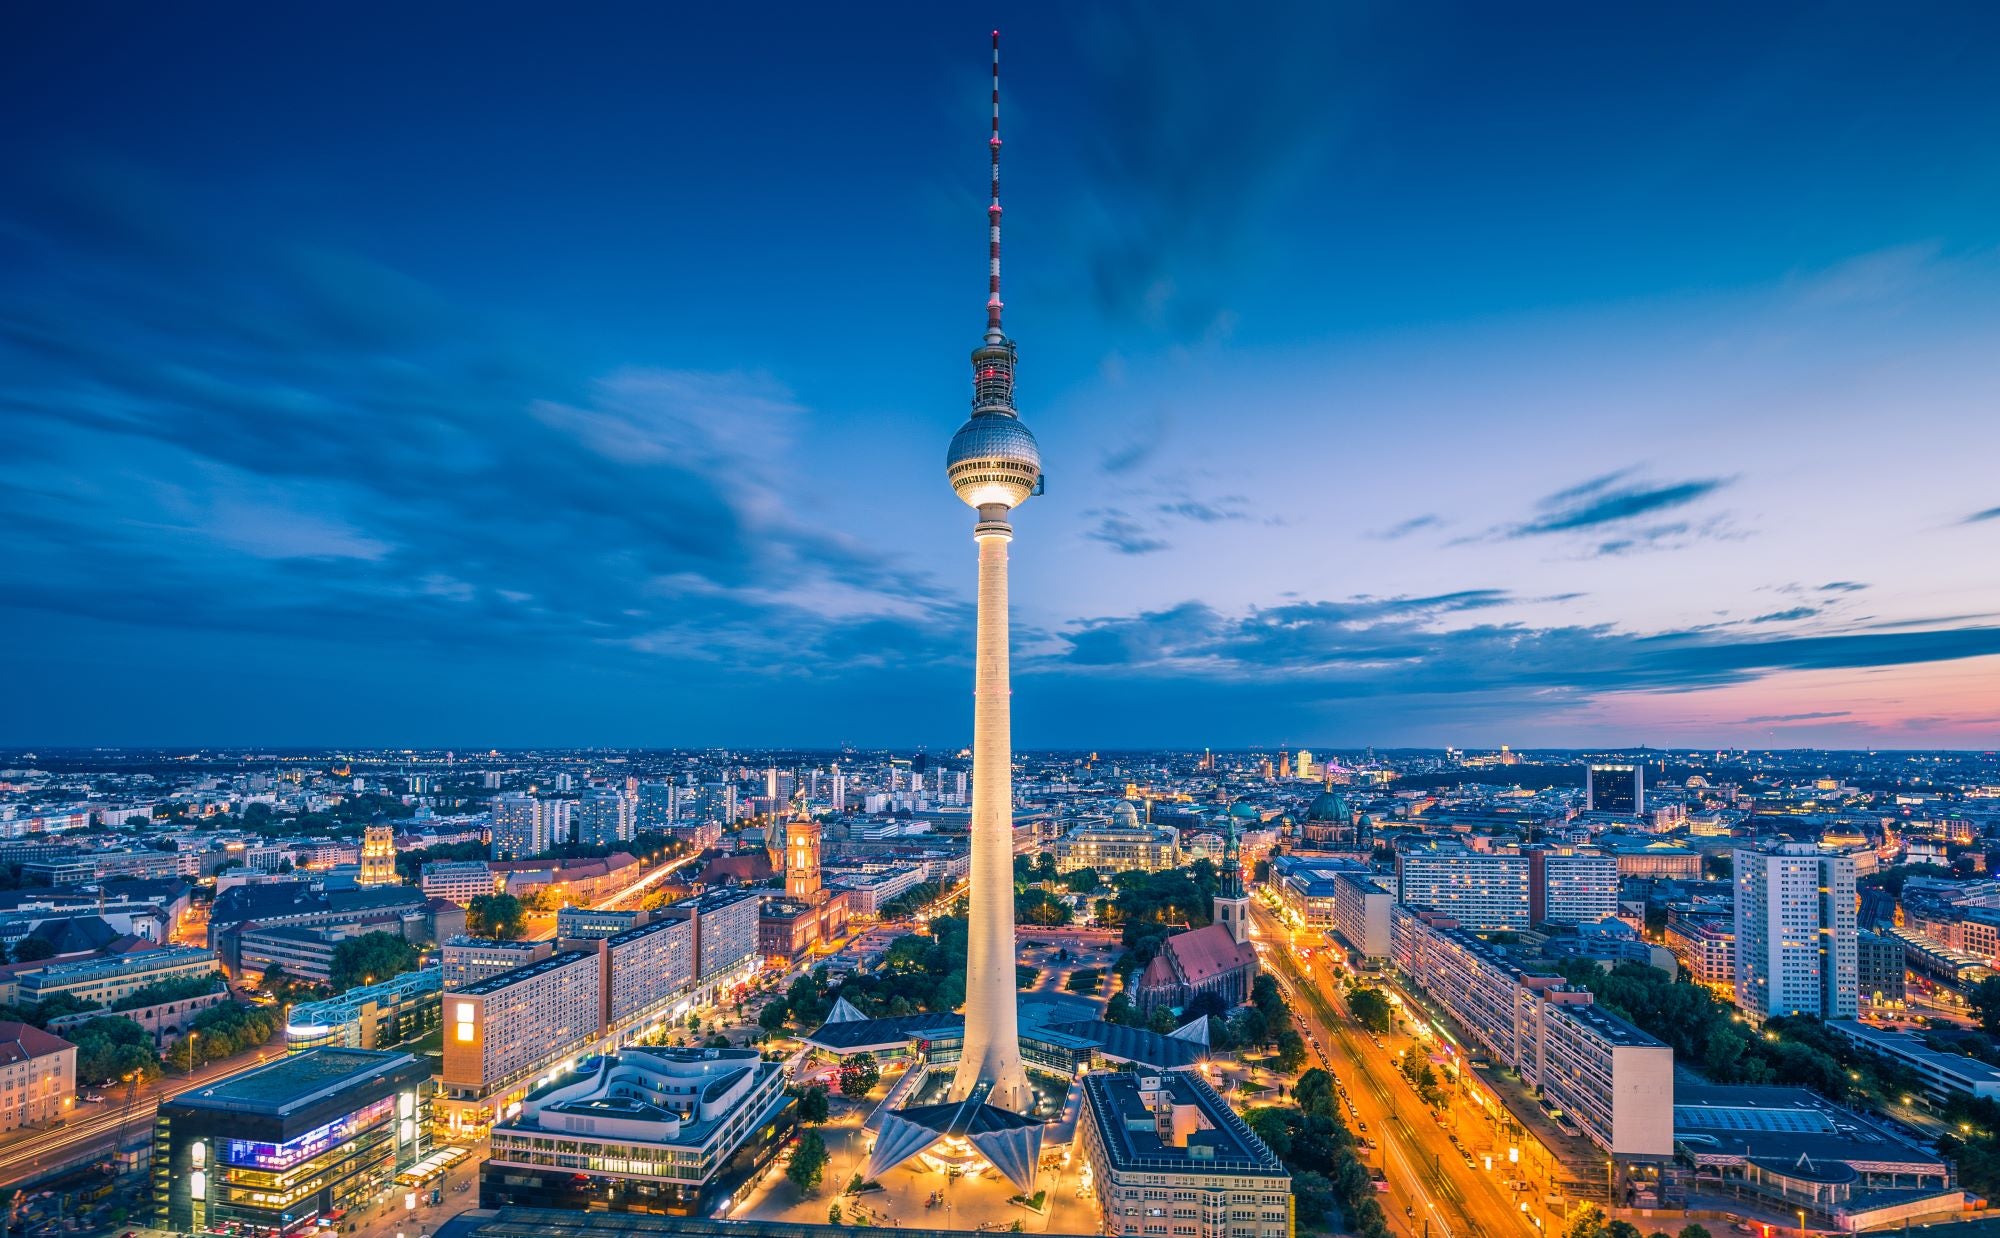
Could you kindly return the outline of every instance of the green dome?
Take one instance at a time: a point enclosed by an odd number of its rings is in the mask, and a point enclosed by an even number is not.
[[[1241,820],[1261,821],[1261,813],[1254,807],[1246,803],[1238,802],[1229,809],[1230,815]]]
[[[1349,810],[1344,796],[1327,790],[1315,798],[1305,814],[1305,820],[1316,822],[1335,822],[1346,823],[1349,819]]]

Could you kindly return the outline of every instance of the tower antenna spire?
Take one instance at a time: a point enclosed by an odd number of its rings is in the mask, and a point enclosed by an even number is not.
[[[1001,323],[1003,305],[1000,292],[1002,207],[1000,201],[1000,159],[1002,143],[1000,131],[999,31],[993,30],[992,37],[992,128],[989,144],[991,163],[991,198],[987,211],[989,226],[989,298],[987,304],[987,341],[997,343],[1004,339]]]

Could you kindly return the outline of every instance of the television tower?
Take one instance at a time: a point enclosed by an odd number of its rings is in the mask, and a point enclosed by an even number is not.
[[[953,436],[947,454],[947,476],[957,496],[979,513],[974,532],[978,555],[969,937],[964,1050],[947,1097],[954,1102],[975,1099],[1018,1114],[1029,1113],[1033,1102],[1020,1056],[1016,1005],[1011,799],[1011,731],[1007,568],[1011,511],[1042,488],[1039,446],[1014,409],[1013,384],[1016,348],[1002,331],[999,76],[999,34],[993,33],[992,133],[989,140],[992,174],[989,208],[989,290],[983,343],[971,353],[975,381],[971,416]]]

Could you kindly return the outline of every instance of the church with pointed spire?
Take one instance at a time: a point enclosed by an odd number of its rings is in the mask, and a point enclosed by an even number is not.
[[[1162,1008],[1178,1012],[1204,994],[1213,994],[1230,1007],[1248,1003],[1259,965],[1249,940],[1249,900],[1244,888],[1236,816],[1227,813],[1227,837],[1211,924],[1169,937],[1141,973],[1133,988],[1132,1002],[1144,1014]]]

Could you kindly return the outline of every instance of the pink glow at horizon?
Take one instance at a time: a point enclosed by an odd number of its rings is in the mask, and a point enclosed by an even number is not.
[[[1600,699],[1595,710],[1601,724],[1648,736],[1649,742],[1710,742],[1722,736],[1733,746],[1766,747],[1845,746],[2000,748],[2000,656],[1946,662],[1863,669],[1779,672],[1750,683],[1684,693],[1624,693]]]

